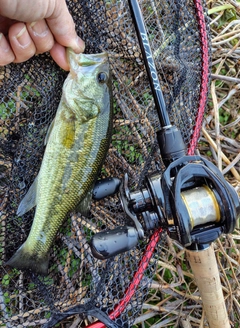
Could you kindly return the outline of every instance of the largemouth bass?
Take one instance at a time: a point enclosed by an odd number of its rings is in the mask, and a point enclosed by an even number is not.
[[[86,55],[82,53],[78,55],[68,48],[67,53],[70,66],[70,72],[64,83],[62,97],[55,118],[50,126],[45,141],[47,143],[39,174],[18,207],[17,215],[21,216],[36,205],[34,220],[27,240],[16,252],[6,264],[18,269],[29,269],[37,273],[46,275],[48,270],[49,252],[56,235],[68,212],[77,207],[83,212],[88,208],[91,200],[92,189],[107,153],[111,137],[112,121],[112,104],[111,83],[107,53]]]

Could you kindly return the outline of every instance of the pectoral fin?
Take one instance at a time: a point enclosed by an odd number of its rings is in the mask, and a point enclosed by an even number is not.
[[[24,214],[34,207],[35,205],[36,207],[36,196],[37,192],[38,176],[37,176],[29,189],[27,193],[24,197],[20,203],[17,211],[17,215],[20,216]]]
[[[92,197],[92,188],[86,195],[84,199],[77,205],[76,210],[82,214],[83,216],[88,217],[90,212],[90,208]]]

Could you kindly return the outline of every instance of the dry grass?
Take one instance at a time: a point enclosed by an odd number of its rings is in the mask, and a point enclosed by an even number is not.
[[[210,23],[212,39],[212,77],[208,108],[206,113],[199,145],[200,154],[208,157],[223,173],[225,177],[239,193],[240,189],[240,177],[239,173],[240,163],[240,61],[240,3],[233,0],[219,1],[208,1],[208,6],[210,10]],[[154,328],[167,327],[208,327],[202,307],[201,299],[186,257],[185,250],[175,242],[167,238],[166,248],[163,248],[158,267],[148,299],[143,306],[142,315],[135,321],[136,327],[150,327]],[[236,328],[240,326],[240,241],[240,228],[238,220],[236,229],[232,235],[223,236],[214,243],[214,247],[231,326]]]

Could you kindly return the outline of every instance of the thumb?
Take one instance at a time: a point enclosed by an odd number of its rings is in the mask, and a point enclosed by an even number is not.
[[[55,7],[53,12],[51,16],[46,19],[48,25],[56,41],[61,45],[65,47],[70,47],[77,53],[83,52],[85,47],[84,41],[78,37],[75,29],[75,25],[72,17],[68,10],[65,0],[59,0],[55,2]]]

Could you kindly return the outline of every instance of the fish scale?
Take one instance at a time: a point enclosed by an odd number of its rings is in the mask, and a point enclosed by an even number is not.
[[[63,94],[54,120],[47,135],[47,144],[39,173],[33,184],[19,206],[17,215],[21,216],[36,205],[36,209],[33,223],[28,238],[7,263],[7,265],[24,270],[28,269],[43,275],[47,274],[49,253],[57,233],[68,213],[76,208],[78,204],[82,204],[82,211],[85,212],[89,208],[90,194],[106,155],[110,142],[112,123],[112,106],[111,83],[109,71],[108,57],[106,53],[91,55],[81,54],[77,55],[68,49],[68,56],[71,69],[63,87]],[[105,73],[106,81],[99,81],[99,73]]]

